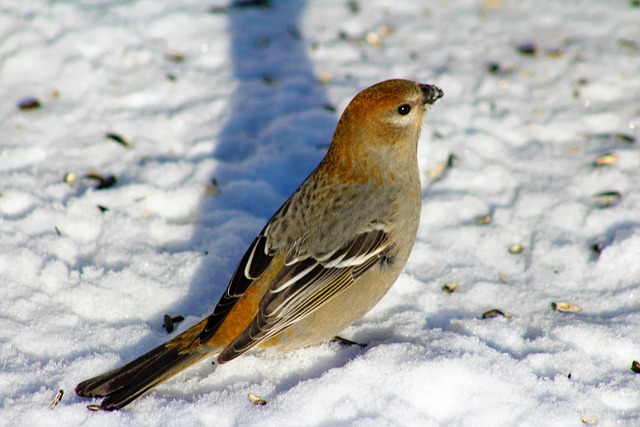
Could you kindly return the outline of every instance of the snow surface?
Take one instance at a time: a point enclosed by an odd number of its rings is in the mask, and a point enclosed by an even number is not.
[[[640,377],[629,368],[640,355],[640,8],[629,1],[407,1],[387,0],[275,2],[271,8],[229,6],[222,0],[156,1],[85,1],[12,1],[0,7],[0,425],[38,426],[293,425],[521,426],[640,425]],[[283,355],[250,354],[217,369],[202,362],[118,413],[92,413],[73,392],[76,383],[134,358],[169,338],[162,326],[164,313],[185,316],[180,332],[210,312],[245,249],[259,229],[323,156],[340,112],[359,90],[394,76],[438,84],[446,95],[428,114],[419,154],[423,180],[423,216],[416,246],[404,273],[381,303],[342,335],[370,345],[364,349],[327,344]],[[91,172],[117,176],[117,184],[104,190],[84,176]],[[567,302],[583,308],[578,314],[553,311],[551,302]],[[616,165],[594,168],[593,161],[606,152],[617,155]],[[28,96],[41,100],[41,109],[25,111],[16,106]],[[617,191],[622,198],[608,207],[594,194]],[[434,172],[453,152],[455,159],[438,180]],[[251,392],[269,401],[266,406],[254,406],[246,396]],[[512,315],[482,319],[482,313],[495,308]],[[104,136],[109,132],[126,138],[128,148]],[[60,388],[66,393],[52,410],[48,405]],[[459,285],[452,295],[441,291],[447,282]],[[484,215],[492,215],[490,224],[476,224]],[[513,245],[523,245],[521,254],[508,252]]]

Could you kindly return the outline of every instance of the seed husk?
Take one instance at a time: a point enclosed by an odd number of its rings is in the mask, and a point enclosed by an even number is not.
[[[446,161],[440,163],[435,166],[427,171],[427,177],[433,181],[440,179],[444,174],[446,170],[453,167],[457,162],[458,158],[454,153],[450,153]]]
[[[545,56],[549,58],[555,59],[564,57],[564,51],[558,48],[552,48],[554,49],[549,49],[545,52]]]
[[[428,170],[427,171],[427,176],[430,180],[435,181],[441,178],[446,170],[447,168],[447,164],[443,162],[438,164],[432,168]]]
[[[370,45],[378,49],[382,48],[383,44],[381,39],[378,33],[372,31],[367,33],[365,37],[365,41]]]
[[[598,423],[598,419],[596,416],[592,415],[582,415],[581,414],[580,419],[583,424],[590,425],[597,425]]]
[[[328,71],[324,71],[319,75],[318,79],[321,84],[326,84],[330,83],[333,79],[333,77],[332,73]]]
[[[73,186],[75,183],[76,178],[76,174],[73,172],[67,172],[64,176],[64,182],[71,186]]]
[[[458,284],[451,282],[452,283],[448,283],[442,286],[442,290],[446,293],[450,293],[449,294],[456,292],[458,290],[459,286]]]
[[[492,221],[492,216],[490,215],[485,215],[477,218],[476,219],[475,223],[478,225],[487,225],[491,223]]]
[[[180,51],[176,51],[174,52],[168,53],[165,55],[166,59],[173,62],[178,63],[184,62],[184,61],[186,57],[185,53]]]
[[[515,245],[511,245],[508,249],[508,252],[515,255],[520,254],[524,251],[524,246],[520,244],[513,244]]]
[[[629,39],[618,39],[618,46],[625,50],[626,50],[630,52],[636,52],[640,50],[640,46],[636,41]],[[636,5],[640,4],[640,2],[639,1],[635,1]],[[633,0],[632,0],[632,6],[634,2]]]
[[[62,389],[60,389],[57,393],[53,400],[49,403],[49,408],[53,408],[61,401],[64,394],[64,390]]]
[[[564,302],[552,302],[551,304],[551,308],[555,311],[571,313],[576,313],[582,311],[582,307],[570,303]]]
[[[252,403],[255,405],[263,406],[267,404],[267,401],[264,399],[252,393],[248,393],[248,397],[251,403]]]
[[[600,156],[599,156],[594,160],[593,165],[595,167],[612,167],[616,165],[617,163],[617,155],[614,153],[607,153]]]

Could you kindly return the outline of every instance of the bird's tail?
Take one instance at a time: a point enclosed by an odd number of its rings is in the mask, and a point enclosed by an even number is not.
[[[191,365],[211,355],[211,352],[201,349],[189,349],[175,343],[184,342],[184,335],[193,331],[188,331],[170,341],[165,343],[121,367],[80,383],[75,390],[78,395],[84,397],[105,397],[98,409],[111,411],[122,408],[160,384]]]

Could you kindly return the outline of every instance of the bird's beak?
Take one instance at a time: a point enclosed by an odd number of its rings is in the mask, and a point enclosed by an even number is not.
[[[426,105],[432,105],[439,99],[444,95],[442,90],[437,87],[433,85],[423,84],[419,84],[420,87],[423,93],[424,97],[423,103]]]

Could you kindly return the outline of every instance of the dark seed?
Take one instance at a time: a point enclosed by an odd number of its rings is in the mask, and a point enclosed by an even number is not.
[[[165,329],[167,333],[171,333],[175,330],[173,322],[171,315],[165,314],[164,317],[164,321],[163,326]]]
[[[271,85],[275,84],[276,80],[276,78],[272,76],[268,76],[266,75],[262,77],[262,81],[267,85]]]
[[[452,153],[450,153],[447,160],[447,167],[450,168],[454,166],[457,162],[458,159],[456,155]]]
[[[185,320],[186,319],[182,316],[177,316],[173,317],[168,314],[164,314],[164,321],[163,326],[167,332],[168,333],[172,333],[175,329],[175,325]]]
[[[129,142],[123,137],[120,135],[113,133],[107,133],[106,132],[105,137],[114,141],[126,147],[130,146]]]
[[[216,178],[211,178],[211,182],[209,186],[206,186],[206,193],[211,196],[215,196],[219,194],[220,194],[221,190],[220,190],[218,182]]]
[[[494,318],[495,317],[501,316],[506,318],[510,318],[511,314],[502,311],[498,309],[492,309],[487,311],[482,314],[482,319]]]
[[[638,361],[634,360],[631,365],[631,370],[636,373],[640,373],[640,364]]]
[[[22,100],[17,104],[19,109],[25,111],[33,110],[38,109],[41,107],[41,103],[38,99],[31,97],[29,97]]]
[[[94,172],[90,172],[84,176],[84,178],[93,180],[98,182],[98,185],[94,188],[98,190],[107,189],[113,186],[117,183],[117,178],[113,175],[107,176],[109,177],[104,177],[98,173]]]
[[[519,45],[517,47],[518,52],[524,55],[532,56],[536,54],[537,50],[537,46],[534,43],[530,42],[526,42]]]
[[[294,39],[298,40],[302,39],[302,35],[300,30],[296,27],[294,26],[292,26],[288,28],[287,31]]]
[[[99,190],[102,189],[107,189],[113,186],[117,183],[117,178],[113,175],[111,175],[102,181],[101,180],[100,184],[95,188]]]
[[[347,7],[348,7],[351,14],[358,14],[360,11],[360,6],[358,2],[352,0],[347,3]]]
[[[231,7],[238,9],[242,9],[257,8],[268,9],[272,6],[270,0],[237,0],[231,3]]]
[[[500,64],[497,62],[490,62],[486,64],[485,68],[488,73],[493,74],[497,74],[501,72],[502,70]]]
[[[596,199],[597,206],[601,208],[606,208],[612,206],[616,204],[620,201],[621,197],[621,192],[613,191],[598,193],[592,196]]]
[[[97,205],[98,209],[102,212],[106,212],[109,211],[109,208],[106,207],[101,205]]]
[[[592,135],[597,139],[618,141],[628,143],[634,143],[636,138],[628,134],[620,133],[599,133]]]
[[[596,259],[598,258],[605,247],[605,244],[600,242],[596,242],[590,245],[590,250],[591,248],[593,258]]]

